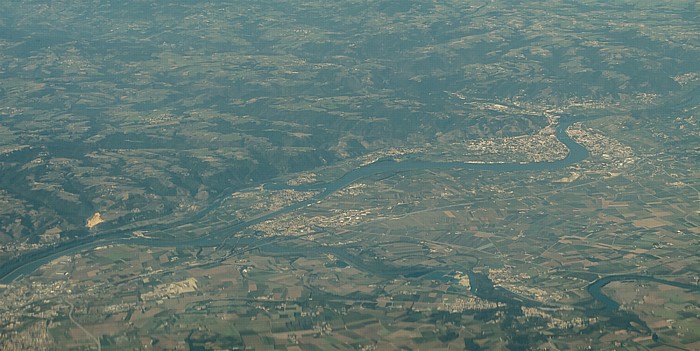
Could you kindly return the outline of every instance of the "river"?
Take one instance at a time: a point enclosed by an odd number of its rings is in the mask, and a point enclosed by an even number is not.
[[[488,163],[438,162],[427,161],[409,157],[400,161],[389,158],[383,159],[351,171],[331,182],[293,187],[298,190],[318,190],[318,194],[306,200],[295,203],[276,211],[210,233],[206,236],[180,240],[137,237],[132,236],[133,229],[125,230],[113,230],[102,235],[87,237],[63,243],[58,246],[28,253],[0,266],[0,284],[10,284],[15,280],[33,272],[41,266],[61,256],[70,255],[99,246],[114,244],[122,244],[163,247],[181,246],[192,247],[208,247],[220,245],[223,240],[244,229],[298,209],[323,199],[337,191],[361,179],[380,174],[392,174],[409,171],[445,169],[468,170],[481,170],[497,172],[543,171],[560,169],[584,160],[588,155],[586,148],[572,140],[565,131],[572,123],[584,120],[565,115],[560,120],[555,132],[556,137],[569,149],[566,157],[557,161],[522,163]],[[237,240],[236,245],[246,250],[257,249],[270,254],[293,254],[286,245],[279,245],[281,238],[242,238]],[[591,295],[610,309],[616,309],[620,305],[601,292],[601,288],[612,281],[618,280],[643,279],[667,283],[669,282],[642,276],[611,276],[599,280],[589,285],[588,290]],[[358,267],[377,273],[381,272],[363,261],[344,252],[339,248],[319,247],[311,251],[331,253]],[[491,297],[501,302],[513,302],[517,300],[512,294],[504,293]],[[207,211],[196,213],[189,221],[194,221],[201,218],[223,201],[216,201],[214,205],[207,207]],[[486,289],[478,295],[488,292],[489,281],[481,285]],[[163,229],[161,224],[142,229]],[[394,271],[393,274],[403,275],[409,272]],[[184,222],[179,220],[175,227]]]

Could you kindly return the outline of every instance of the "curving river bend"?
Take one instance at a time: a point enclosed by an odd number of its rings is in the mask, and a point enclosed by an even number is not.
[[[624,275],[613,275],[604,277],[597,280],[587,286],[588,293],[596,300],[602,304],[604,309],[611,311],[618,310],[620,304],[602,292],[602,288],[613,282],[640,281],[646,281],[658,283],[681,288],[692,291],[700,292],[700,285],[691,284],[678,282],[657,278],[653,276],[630,274],[626,274]]]

